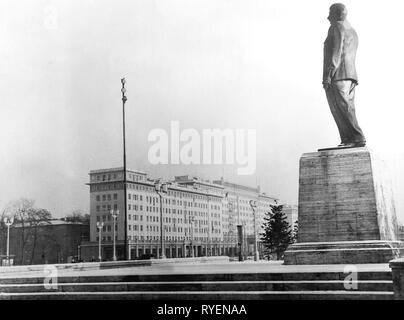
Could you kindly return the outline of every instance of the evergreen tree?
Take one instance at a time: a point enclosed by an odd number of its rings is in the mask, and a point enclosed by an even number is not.
[[[297,242],[298,232],[299,229],[298,224],[298,220],[296,220],[294,226],[292,233],[293,243]]]
[[[264,231],[261,235],[261,240],[264,246],[264,254],[269,260],[273,254],[277,255],[276,256],[276,260],[280,260],[283,258],[283,254],[286,250],[289,244],[293,243],[293,237],[291,227],[287,221],[287,217],[283,211],[283,205],[270,205],[272,212],[268,212],[264,218],[265,221],[263,225]]]

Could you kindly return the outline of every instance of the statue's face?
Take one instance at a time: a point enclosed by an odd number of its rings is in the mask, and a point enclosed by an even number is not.
[[[336,21],[335,16],[335,14],[333,17],[333,13],[331,9],[327,18],[330,22],[331,23],[335,22]]]

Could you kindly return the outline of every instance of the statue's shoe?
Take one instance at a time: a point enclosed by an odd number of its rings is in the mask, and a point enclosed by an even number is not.
[[[355,147],[363,147],[367,144],[366,143],[365,141],[359,141],[361,142],[357,142],[353,143],[355,144]]]
[[[346,143],[342,143],[337,146],[339,147],[345,148],[362,147],[366,145],[366,142],[362,141],[358,142]]]

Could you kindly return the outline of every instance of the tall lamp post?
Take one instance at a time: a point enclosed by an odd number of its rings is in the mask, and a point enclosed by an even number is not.
[[[14,217],[12,216],[10,217],[4,217],[4,222],[7,227],[7,241],[6,256],[7,264],[9,267],[10,263],[9,245],[10,243],[10,226],[12,225],[14,221]]]
[[[126,261],[127,257],[127,252],[128,248],[127,244],[128,240],[127,229],[127,198],[126,165],[126,140],[125,117],[125,104],[127,100],[127,98],[125,94],[126,92],[125,86],[126,82],[125,78],[122,78],[121,81],[122,86],[121,90],[122,94],[122,100],[123,122],[123,165],[124,177],[123,181],[124,189],[124,258]]]
[[[119,214],[119,210],[111,210],[110,213],[113,218],[113,261],[117,261],[116,250],[116,220]]]
[[[168,193],[168,183],[162,183],[158,180],[155,184],[155,190],[159,196],[160,202],[160,249],[161,247],[160,259],[164,259],[166,258],[165,251],[164,235],[163,222],[163,195]]]
[[[189,219],[190,224],[191,228],[190,227],[191,243],[191,257],[193,258],[195,257],[194,246],[194,242],[193,231],[195,218],[194,216],[190,216]]]
[[[208,243],[207,248],[208,248],[207,252],[207,256],[212,256],[211,239],[211,227],[212,229],[211,220],[210,202],[211,199],[209,195],[207,196],[208,210]]]
[[[102,230],[104,226],[104,222],[98,221],[97,224],[99,240],[99,260],[101,263],[102,259],[101,242],[102,232]]]
[[[254,260],[257,261],[259,260],[259,255],[257,242],[256,223],[256,215],[257,205],[257,201],[253,200],[250,200],[249,202],[251,207],[253,211],[253,220],[254,230],[253,228],[254,234]]]

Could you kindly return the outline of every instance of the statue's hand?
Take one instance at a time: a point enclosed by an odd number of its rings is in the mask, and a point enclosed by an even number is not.
[[[326,90],[328,90],[330,88],[331,84],[331,79],[328,79],[324,80],[322,84],[323,84],[323,88]]]

